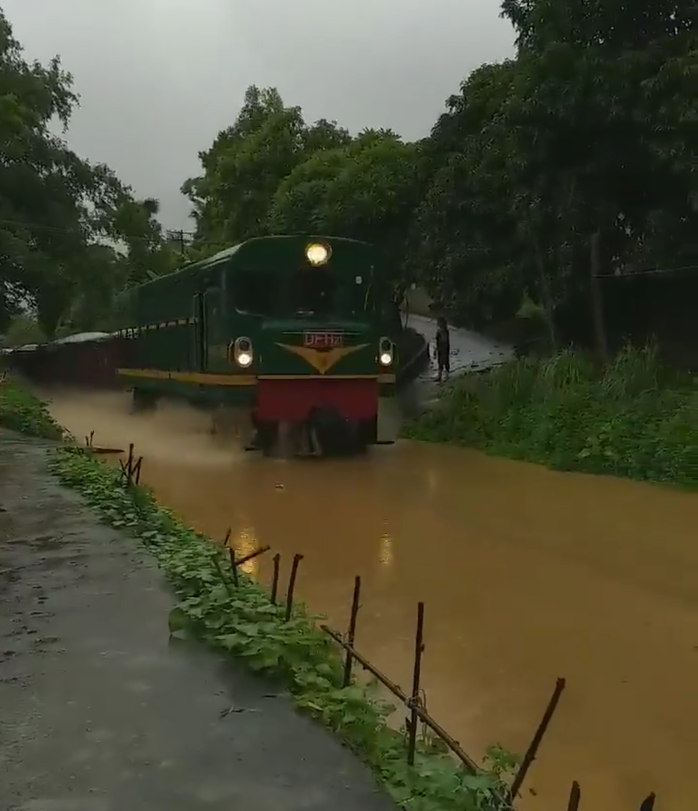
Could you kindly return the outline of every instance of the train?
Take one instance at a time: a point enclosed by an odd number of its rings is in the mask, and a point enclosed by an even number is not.
[[[426,348],[423,337],[404,328],[388,265],[380,253],[368,243],[347,238],[312,235],[255,237],[170,273],[123,291],[114,301],[114,315],[119,328],[112,334],[92,337],[93,352],[85,351],[76,362],[89,365],[94,379],[113,378],[121,388],[132,391],[134,409],[154,408],[160,398],[182,398],[202,408],[241,410],[249,414],[251,431],[247,447],[269,455],[288,432],[313,455],[362,452],[378,443],[378,398],[394,396],[398,380],[417,365]],[[72,355],[53,376],[58,381],[76,361],[77,349],[64,346],[54,357]]]

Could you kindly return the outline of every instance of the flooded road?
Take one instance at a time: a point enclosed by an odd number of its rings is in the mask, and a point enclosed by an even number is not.
[[[53,415],[78,437],[95,430],[95,444],[123,446],[132,441],[144,458],[143,477],[160,499],[196,528],[220,539],[230,526],[238,553],[268,543],[281,554],[284,583],[293,553],[304,553],[297,590],[312,611],[326,614],[336,628],[345,629],[354,575],[363,576],[363,595],[357,635],[357,647],[403,686],[409,686],[417,600],[426,603],[425,683],[429,709],[477,760],[493,741],[520,752],[528,743],[558,676],[566,676],[568,687],[526,784],[521,809],[563,811],[572,779],[582,782],[582,811],[635,811],[645,794],[656,790],[662,811],[689,811],[698,799],[698,689],[698,496],[621,480],[553,472],[460,449],[406,442],[377,450],[364,459],[314,462],[264,460],[209,436],[204,414],[168,407],[153,415],[129,416],[126,395],[53,395]],[[250,571],[266,582],[270,576],[270,558],[249,563]]]

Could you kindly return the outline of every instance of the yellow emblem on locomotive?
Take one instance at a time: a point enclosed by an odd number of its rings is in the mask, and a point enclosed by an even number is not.
[[[322,350],[306,346],[300,346],[277,343],[278,346],[299,356],[315,369],[319,374],[324,375],[343,358],[361,349],[365,348],[369,344],[364,344],[347,347],[338,347]]]

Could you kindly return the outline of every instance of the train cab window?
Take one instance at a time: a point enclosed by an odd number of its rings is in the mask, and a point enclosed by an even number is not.
[[[397,330],[397,332],[401,332],[403,328],[403,322],[402,313],[399,302],[393,299],[388,306],[388,311],[389,321],[393,330]]]
[[[368,313],[372,312],[374,305],[375,296],[373,274],[372,270],[357,273],[356,275],[347,280],[342,290],[342,299],[346,313],[352,317],[363,317]]]
[[[235,309],[241,313],[256,315],[270,315],[274,312],[277,295],[278,280],[273,274],[257,271],[242,271],[237,274],[231,287],[232,302]]]
[[[333,314],[336,308],[337,281],[334,275],[330,273],[324,268],[303,268],[292,275],[290,287],[290,303],[293,314],[303,316],[325,316]]]

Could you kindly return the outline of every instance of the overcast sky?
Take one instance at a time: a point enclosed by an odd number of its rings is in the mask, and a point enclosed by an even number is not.
[[[457,90],[460,81],[481,62],[502,60],[513,54],[513,32],[508,23],[499,19],[499,0],[431,0],[427,3],[398,0],[0,0],[2,6],[28,56],[45,61],[57,53],[73,76],[82,102],[72,121],[69,137],[72,148],[84,157],[109,164],[139,195],[157,197],[161,202],[161,219],[166,228],[192,228],[188,204],[178,191],[183,180],[199,172],[198,152],[209,147],[217,132],[234,121],[247,85],[277,86],[288,105],[300,105],[308,122],[323,117],[336,120],[354,132],[366,127],[391,127],[408,139],[425,135],[442,109],[445,98]]]

